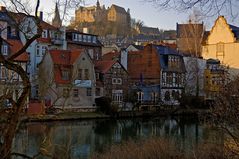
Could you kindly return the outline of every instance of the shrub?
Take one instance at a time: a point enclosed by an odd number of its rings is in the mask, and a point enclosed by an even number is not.
[[[109,115],[116,115],[114,114],[118,112],[118,105],[112,104],[111,103],[111,98],[105,97],[101,97],[96,99],[95,100],[98,110],[99,111]]]

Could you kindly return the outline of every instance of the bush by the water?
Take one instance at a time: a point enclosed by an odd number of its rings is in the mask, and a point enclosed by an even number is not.
[[[111,98],[105,97],[99,97],[101,98],[96,98],[95,100],[98,110],[99,111],[109,115],[115,115],[113,114],[117,113],[118,110],[118,106],[114,104],[111,104],[112,102]]]
[[[199,97],[193,96],[182,96],[182,98],[180,100],[180,104],[182,107],[191,108],[208,108],[208,107],[205,103],[204,99]]]

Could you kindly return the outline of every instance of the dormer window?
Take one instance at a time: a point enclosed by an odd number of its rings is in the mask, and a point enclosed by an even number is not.
[[[86,42],[87,42],[87,36],[85,35],[83,35],[83,41]]]
[[[93,43],[96,43],[96,37],[94,35],[93,39]]]
[[[91,40],[91,36],[88,36],[88,41],[90,44]]]
[[[62,80],[69,80],[69,71],[67,70],[63,70],[62,73]]]
[[[80,33],[78,36],[78,41],[82,41],[82,35]]]
[[[7,45],[3,45],[2,48],[2,55],[8,55],[8,46]]]
[[[43,30],[42,33],[42,38],[47,38],[48,37],[48,33],[47,30]]]

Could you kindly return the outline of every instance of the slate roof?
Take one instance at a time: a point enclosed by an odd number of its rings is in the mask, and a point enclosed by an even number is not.
[[[124,14],[127,14],[126,10],[123,8],[114,4],[110,7],[113,8],[115,8],[116,12]]]
[[[235,37],[238,41],[239,37],[239,27],[229,24],[229,26],[234,34]]]
[[[141,34],[154,35],[159,35],[160,33],[158,28],[148,27],[140,27],[140,32]]]
[[[154,46],[157,50],[158,54],[159,54],[160,62],[161,69],[163,69],[165,71],[172,71],[181,72],[185,72],[185,67],[182,54],[175,49],[170,48],[170,47],[158,45],[154,45]],[[180,57],[180,66],[173,68],[169,68],[168,61],[169,55],[177,56]]]

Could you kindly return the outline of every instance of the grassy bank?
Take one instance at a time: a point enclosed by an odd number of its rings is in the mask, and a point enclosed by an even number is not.
[[[65,112],[52,115],[47,114],[43,115],[27,115],[22,118],[23,120],[28,122],[32,122],[36,121],[37,122],[54,121],[73,120],[86,119],[90,119],[117,118],[125,118],[144,117],[149,117],[168,116],[172,116],[176,115],[177,116],[184,115],[188,116],[192,115],[203,114],[207,113],[207,110],[193,109],[180,109],[176,111],[174,110],[170,110],[150,111],[122,111],[112,115],[107,115],[103,113],[99,112]]]
[[[95,154],[90,158],[93,159],[213,159],[211,158],[218,159],[225,159],[229,158],[233,159],[239,157],[235,154],[234,156],[227,154],[223,146],[224,145],[220,145],[207,143],[200,144],[195,147],[190,151],[185,152],[181,147],[172,141],[168,139],[156,138],[152,138],[150,139],[144,140],[137,142],[133,141],[129,141],[121,144],[119,145],[114,145],[108,149],[107,149],[102,153]]]

